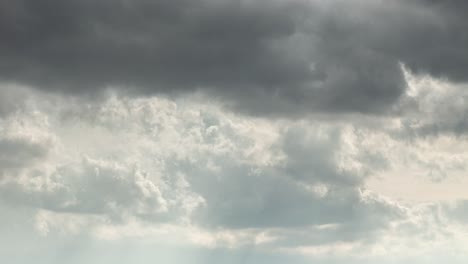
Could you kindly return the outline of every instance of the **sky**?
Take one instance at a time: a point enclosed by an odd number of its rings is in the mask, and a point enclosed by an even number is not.
[[[0,262],[15,264],[144,264],[148,263],[193,264],[405,264],[467,263],[468,259],[468,102],[468,1],[457,0],[17,0],[0,1]]]

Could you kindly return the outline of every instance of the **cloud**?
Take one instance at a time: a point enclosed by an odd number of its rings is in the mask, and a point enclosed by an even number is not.
[[[54,148],[54,138],[47,129],[46,121],[43,116],[39,114],[25,115],[18,114],[16,115],[11,115],[5,119],[0,119],[0,179],[14,175],[24,168],[32,167],[38,162],[43,160],[48,156],[50,151]]]
[[[114,225],[136,220],[148,223],[190,225],[213,232],[219,229],[235,233],[244,230],[294,229],[326,225],[338,225],[341,233],[349,233],[348,238],[360,240],[386,228],[388,223],[403,216],[399,208],[375,196],[363,194],[365,171],[349,166],[342,156],[354,157],[343,144],[345,130],[339,125],[284,121],[278,124],[243,117],[224,112],[215,106],[195,103],[187,104],[160,98],[135,99],[115,95],[104,102],[91,105],[85,102],[65,103],[66,98],[45,96],[35,107],[38,114],[33,116],[31,123],[45,115],[48,126],[38,128],[37,134],[48,132],[55,140],[53,149],[36,164],[21,163],[21,170],[11,174],[0,186],[1,197],[5,202],[61,214],[87,215],[106,219]],[[54,223],[62,224],[67,220],[53,221],[54,215],[50,213],[45,230],[54,230]],[[18,115],[13,120],[17,122],[32,117]],[[327,241],[342,239],[337,235]],[[27,149],[28,156],[35,151]],[[45,108],[49,113],[41,113]]]
[[[69,212],[81,214],[92,214],[97,215],[104,214],[115,220],[119,221],[121,217],[128,215],[157,215],[168,210],[166,202],[156,184],[145,178],[144,174],[136,169],[131,169],[108,163],[90,160],[84,160],[77,164],[58,168],[50,175],[40,175],[35,177],[30,175],[18,181],[7,183],[2,186],[2,198],[22,204],[28,204],[34,207],[61,212]]]
[[[374,213],[383,219],[393,214],[396,218],[398,209],[390,206],[381,212],[377,213],[361,194],[362,181],[364,176],[355,171],[351,171],[338,166],[337,153],[342,151],[339,147],[341,139],[340,133],[332,128],[309,127],[300,125],[290,127],[283,132],[279,140],[279,150],[286,158],[281,162],[265,167],[248,166],[248,164],[237,163],[231,159],[217,158],[215,162],[220,170],[208,171],[197,164],[189,164],[186,170],[187,178],[193,189],[204,197],[206,202],[206,207],[195,213],[195,218],[200,217],[200,223],[216,226],[235,228],[248,228],[303,227],[319,225],[334,224],[347,226],[354,221],[359,222],[371,221]],[[177,164],[179,170],[185,167]],[[374,229],[369,223],[368,230]],[[377,228],[383,227],[377,222]],[[376,199],[377,204],[381,203]]]
[[[28,97],[28,93],[26,91],[23,87],[14,85],[0,85],[0,117],[3,117],[13,113],[23,108]]]
[[[33,97],[17,110],[1,118],[1,147],[13,155],[2,155],[4,176],[0,182],[0,205],[9,214],[0,225],[16,223],[18,229],[27,230],[15,241],[41,240],[47,253],[58,244],[67,243],[81,255],[87,252],[81,245],[115,245],[121,241],[138,241],[142,243],[168,243],[176,248],[195,247],[197,252],[206,251],[215,252],[229,249],[242,255],[266,253],[266,259],[274,252],[282,256],[300,255],[294,261],[315,259],[343,263],[342,257],[347,256],[356,263],[363,259],[380,259],[393,254],[397,263],[428,254],[433,250],[449,248],[451,243],[463,244],[463,212],[464,205],[447,205],[436,201],[430,206],[414,205],[386,198],[368,186],[369,180],[386,173],[397,179],[401,168],[406,168],[405,184],[410,185],[409,179],[432,165],[451,175],[464,158],[462,141],[441,138],[431,143],[424,138],[401,142],[392,129],[399,128],[398,117],[376,117],[370,121],[330,120],[275,121],[235,114],[198,98],[169,99],[160,97],[137,98],[115,93],[104,100],[90,101],[85,99],[39,92],[25,88]],[[446,143],[458,145],[460,156],[455,157],[444,150],[453,148]],[[449,257],[458,259],[465,248],[459,246]],[[31,243],[25,250],[31,254],[39,255]],[[395,184],[393,188],[415,190],[406,186]],[[429,238],[438,242],[430,245],[425,244]],[[12,208],[18,208],[17,213],[11,213]],[[90,261],[97,256],[90,253]]]
[[[403,94],[406,86],[399,62],[415,70],[463,81],[462,69],[466,59],[463,53],[464,41],[456,36],[464,23],[456,9],[422,1],[409,3],[404,1],[383,2],[343,1],[276,1],[267,3],[259,1],[118,1],[23,1],[2,2],[2,34],[6,40],[0,50],[3,57],[0,74],[4,81],[25,83],[35,87],[76,94],[90,93],[110,87],[119,87],[135,94],[177,94],[198,91],[217,97],[235,109],[256,115],[297,115],[312,111],[382,113],[387,112]],[[349,10],[344,16],[337,11],[344,9]],[[441,54],[442,62],[432,54]]]
[[[466,261],[467,198],[465,189],[467,108],[465,69],[467,65],[464,1],[404,0],[257,1],[169,0],[98,1],[8,0],[0,3],[0,34],[4,40],[0,45],[0,152],[0,246],[0,259],[17,259],[19,263],[31,263],[32,259],[50,263],[90,263],[154,261],[173,263],[433,263]]]
[[[452,81],[442,78],[435,78],[426,74],[418,74],[406,68],[405,74],[409,87],[407,100],[401,105],[401,127],[400,136],[403,138],[435,138],[438,136],[449,136],[463,137],[466,133],[468,127],[466,115],[468,109],[467,102],[466,84]]]
[[[213,1],[209,0],[189,1],[147,1],[143,0],[129,1],[35,1],[24,0],[2,2],[2,20],[1,33],[5,40],[0,49],[3,58],[0,69],[0,75],[4,81],[24,83],[36,87],[74,94],[87,94],[110,87],[119,87],[133,94],[177,94],[198,91],[218,98],[239,111],[256,115],[295,116],[310,112],[359,112],[375,114],[388,112],[404,93],[406,86],[400,63],[417,72],[428,73],[436,77],[446,77],[455,81],[465,81],[464,72],[467,62],[463,29],[466,22],[460,10],[461,1],[384,1],[275,1],[267,3],[260,1]],[[347,9],[346,15],[338,10]]]
[[[47,153],[47,147],[36,144],[30,142],[24,141],[17,139],[2,139],[0,142],[0,149],[2,154],[0,156],[0,168],[5,169],[20,168],[29,165],[29,163],[46,155]]]

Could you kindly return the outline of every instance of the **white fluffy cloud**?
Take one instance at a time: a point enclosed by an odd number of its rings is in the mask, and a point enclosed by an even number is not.
[[[365,259],[381,259],[391,254],[399,256],[391,264],[429,254],[435,248],[449,248],[452,243],[463,241],[464,201],[444,205],[434,198],[428,206],[382,196],[379,192],[401,199],[405,189],[395,185],[392,189],[402,189],[398,194],[378,187],[380,182],[391,182],[392,175],[408,165],[408,177],[436,165],[447,174],[452,168],[463,172],[464,155],[454,158],[444,151],[445,144],[437,141],[434,154],[426,153],[432,139],[410,136],[404,141],[400,140],[409,128],[401,125],[414,116],[406,114],[351,122],[345,119],[325,120],[318,116],[313,120],[271,120],[235,115],[212,103],[207,103],[206,98],[190,97],[170,99],[160,97],[134,98],[110,92],[104,101],[91,101],[78,98],[35,92],[34,97],[23,101],[22,106],[4,115],[0,121],[0,165],[2,176],[0,184],[0,199],[8,217],[1,223],[3,231],[11,223],[31,233],[19,232],[17,240],[22,241],[30,236],[49,244],[48,251],[57,243],[77,239],[82,242],[109,246],[123,239],[153,241],[148,243],[169,243],[170,247],[211,252],[228,249],[240,255],[252,252],[250,260],[265,261],[277,253],[292,263],[300,263],[305,259],[342,263],[341,257],[350,256],[354,262]],[[401,102],[403,114],[411,100],[423,104],[428,95],[410,94]],[[463,246],[459,246],[448,256],[454,259],[463,258]],[[418,175],[420,182],[435,182],[425,173]],[[432,245],[422,244],[428,238],[436,240]],[[94,250],[87,258],[93,264]],[[27,247],[28,254],[33,254],[32,246]],[[9,230],[8,237],[16,236]],[[73,250],[82,251],[81,245]],[[292,253],[298,257],[288,259]]]

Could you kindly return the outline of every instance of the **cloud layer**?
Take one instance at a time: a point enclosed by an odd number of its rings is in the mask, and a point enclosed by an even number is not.
[[[272,252],[280,252],[277,258],[296,263],[313,260],[341,263],[346,256],[357,262],[371,259],[380,260],[391,254],[397,256],[392,263],[417,259],[436,248],[449,248],[451,244],[463,241],[465,217],[463,196],[452,195],[460,201],[446,203],[435,199],[426,204],[410,204],[385,197],[373,190],[378,177],[383,177],[382,187],[405,167],[407,172],[401,177],[413,177],[422,173],[420,183],[437,182],[443,187],[464,169],[456,165],[467,159],[460,153],[446,152],[447,144],[463,144],[464,140],[447,141],[437,135],[427,138],[402,125],[424,113],[415,112],[403,118],[376,117],[360,123],[347,120],[329,120],[275,121],[232,114],[213,104],[193,98],[175,100],[153,97],[137,99],[123,95],[113,94],[104,101],[89,101],[85,99],[36,92],[23,87],[23,91],[35,97],[23,102],[23,106],[2,118],[1,145],[2,178],[0,185],[1,206],[8,215],[1,227],[15,222],[17,236],[11,230],[5,233],[20,241],[31,239],[43,241],[46,253],[34,253],[32,245],[27,247],[28,254],[38,254],[44,258],[56,258],[48,255],[57,244],[66,243],[81,256],[75,261],[98,261],[96,253],[117,250],[119,241],[145,241],[151,245],[170,244],[164,251],[169,259],[176,257],[167,252],[185,249],[189,252],[207,252],[199,261],[221,259],[218,253],[228,248],[235,251],[221,253],[227,262],[245,258],[248,263],[275,259]],[[410,92],[407,97],[424,105],[427,99],[441,92],[435,88],[425,93],[427,78],[409,74]],[[460,245],[448,259],[463,259],[464,248]],[[426,154],[428,140],[432,140],[433,155]],[[429,236],[436,240],[432,246],[423,244]],[[51,263],[72,256],[65,252]],[[435,168],[446,176],[433,178]],[[401,193],[405,194],[403,186],[393,185]],[[28,257],[23,256],[20,263],[28,263]],[[135,258],[145,250],[130,254]],[[139,244],[139,248],[147,248],[149,244]],[[83,247],[88,243],[95,243],[90,247]]]
[[[0,77],[6,81],[23,83],[44,89],[76,94],[90,93],[115,85],[135,94],[177,94],[198,91],[219,97],[230,106],[254,115],[295,115],[312,111],[386,113],[404,93],[407,86],[399,63],[405,64],[416,72],[425,72],[463,82],[467,59],[464,49],[467,40],[463,30],[466,24],[462,14],[463,1],[372,1],[274,1],[163,1],[64,1],[3,1],[0,31],[5,40],[0,49],[3,58],[0,67]]]
[[[103,1],[7,0],[0,3],[0,157],[0,261],[18,263],[146,263],[150,261],[168,263],[389,263],[466,263],[467,184],[466,165],[468,161],[466,71],[467,67],[465,1],[301,0],[207,0]]]

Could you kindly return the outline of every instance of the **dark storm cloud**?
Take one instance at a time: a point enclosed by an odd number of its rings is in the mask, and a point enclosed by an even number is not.
[[[85,89],[94,89],[109,85],[121,85],[140,86],[149,91],[191,90],[199,86],[210,86],[222,89],[244,89],[239,87],[250,86],[285,85],[305,78],[300,61],[284,62],[273,49],[268,47],[270,41],[292,34],[295,29],[296,4],[272,3],[266,6],[255,3],[245,4],[235,1],[136,1],[9,1],[2,4],[2,34],[6,41],[2,45],[2,74],[5,79],[24,81],[36,85],[81,93]]]
[[[468,56],[464,50],[466,39],[460,1],[443,5],[440,1],[346,1],[256,1],[166,0],[102,1],[11,0],[0,3],[0,33],[3,40],[0,45],[0,76],[4,81],[20,82],[46,89],[79,94],[88,93],[110,86],[126,87],[137,94],[164,93],[176,94],[199,89],[211,95],[219,96],[235,108],[253,114],[296,114],[309,111],[331,111],[384,112],[400,98],[406,86],[399,62],[407,63],[411,68],[463,81]]]
[[[404,56],[405,62],[410,67],[415,70],[429,73],[437,77],[443,77],[448,78],[454,81],[468,81],[468,52],[466,48],[468,44],[468,19],[466,19],[466,10],[468,10],[468,2],[460,0],[448,1],[425,0],[420,2],[426,6],[426,9],[436,14],[438,20],[434,21],[427,21],[427,24],[421,24],[416,27],[419,30],[413,33],[414,36],[408,44],[409,48],[403,49],[401,56]],[[412,32],[407,32],[409,37]]]

